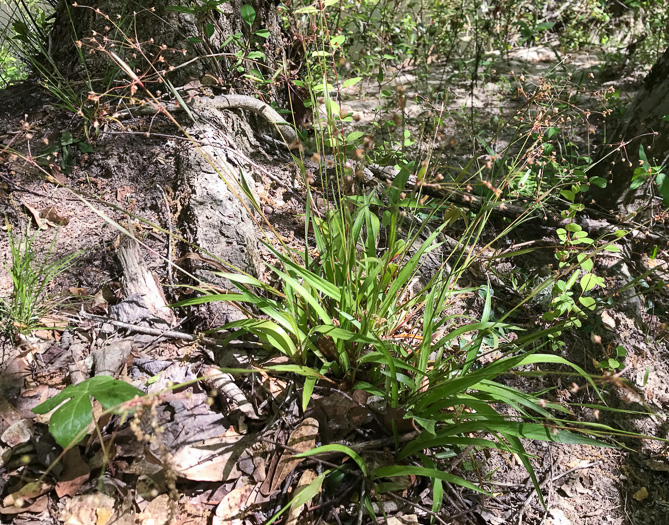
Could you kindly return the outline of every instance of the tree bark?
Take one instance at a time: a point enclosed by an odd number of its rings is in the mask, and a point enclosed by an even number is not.
[[[589,172],[590,176],[604,177],[609,182],[605,188],[600,188],[593,185],[590,192],[596,203],[606,209],[626,213],[641,189],[652,190],[648,185],[643,185],[637,190],[630,189],[635,169],[640,166],[639,150],[642,145],[647,157],[652,166],[666,165],[669,158],[669,120],[662,119],[669,114],[669,48],[647,76],[641,90],[627,110],[609,145],[603,148],[598,157],[598,164]]]
[[[285,89],[278,83],[260,83],[249,79],[246,73],[254,68],[269,80],[284,61],[284,39],[275,5],[267,0],[233,0],[219,3],[217,9],[199,10],[203,3],[186,0],[81,0],[78,5],[66,0],[60,5],[52,34],[52,53],[64,82],[70,85],[77,76],[87,82],[79,82],[79,89],[94,107],[96,118],[104,102],[125,104],[111,111],[137,116],[146,111],[158,115],[157,90],[169,96],[171,104],[161,100],[164,110],[179,122],[189,139],[176,146],[166,139],[163,146],[173,163],[166,163],[161,179],[150,183],[173,188],[175,194],[182,194],[183,210],[176,224],[189,244],[180,245],[192,281],[200,290],[211,284],[217,288],[232,289],[232,283],[212,272],[215,268],[199,265],[187,257],[198,251],[227,269],[257,275],[261,266],[258,251],[258,228],[253,219],[253,207],[245,198],[240,186],[242,178],[252,192],[258,176],[248,158],[256,156],[259,146],[255,138],[258,127],[248,124],[251,112],[260,115],[264,126],[279,131],[287,144],[295,141],[294,129],[287,128],[279,114],[267,106],[266,101],[286,107]],[[196,314],[207,328],[217,327],[245,316],[225,301],[201,306]],[[149,180],[151,157],[143,154],[142,138],[138,136],[127,148],[138,153],[132,166],[117,166],[116,171],[132,170]],[[105,142],[110,143],[110,150],[123,148],[123,135],[106,135],[106,130],[115,123],[102,120],[95,151]],[[104,166],[103,171],[114,172],[114,157],[103,158],[93,154],[90,159]],[[186,85],[212,88],[217,96],[198,96]],[[176,88],[184,87],[179,100],[167,86],[167,80]],[[253,6],[255,18],[250,26],[249,8],[245,7],[246,17],[242,18],[242,6]],[[128,104],[130,98],[152,102],[143,106]],[[178,112],[191,95],[197,100],[187,104],[192,110]],[[201,79],[206,75],[215,78],[216,82],[207,86]],[[268,100],[260,102],[260,85]],[[254,51],[263,53],[264,57],[250,55]],[[88,97],[87,89],[92,89],[96,92]],[[90,87],[90,79],[99,79]],[[258,34],[262,28],[269,33]]]

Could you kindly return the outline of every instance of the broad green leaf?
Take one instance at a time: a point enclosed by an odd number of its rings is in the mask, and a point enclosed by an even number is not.
[[[606,188],[607,184],[607,180],[601,177],[592,177],[588,179],[591,185],[592,184],[601,188]]]
[[[648,160],[646,154],[645,155],[645,150],[642,143],[641,145],[640,143],[639,150],[639,159],[643,161],[645,163],[643,164],[648,164]]]
[[[561,195],[570,202],[572,202],[573,203],[575,199],[575,195],[574,192],[565,189],[561,191]]]
[[[240,13],[243,20],[250,26],[252,26],[254,22],[256,17],[256,13],[254,8],[250,4],[246,4],[241,7]]]
[[[76,385],[70,385],[50,399],[31,410],[37,414],[46,414],[55,408],[59,407],[51,416],[49,424],[49,430],[58,444],[65,448],[74,443],[75,439],[83,437],[83,432],[92,421],[92,411],[91,396],[98,400],[105,409],[111,409],[137,396],[144,396],[144,392],[125,382],[114,379],[108,376],[96,376]]]
[[[581,267],[585,272],[589,272],[593,269],[594,265],[593,259],[589,258],[589,254],[578,254],[577,259]]]
[[[346,38],[344,35],[338,35],[332,38],[331,39],[331,46],[337,48],[339,47],[345,42]]]
[[[364,136],[364,133],[360,131],[353,131],[346,136],[346,142],[349,143],[353,142]]]
[[[596,306],[596,302],[594,298],[587,296],[582,296],[584,297],[579,297],[579,301],[583,307],[593,310]]]
[[[312,5],[310,5],[305,7],[294,10],[296,14],[314,14],[318,12],[316,8]]]
[[[604,285],[604,278],[600,277],[593,274],[585,274],[580,281],[580,285],[584,293],[588,292],[594,288],[599,285]]]
[[[345,88],[350,87],[355,85],[362,80],[362,77],[357,77],[349,79],[348,79],[343,82],[342,87],[343,88]]]
[[[550,140],[552,137],[560,133],[560,128],[552,127],[551,127],[546,130],[546,139]]]
[[[656,182],[658,186],[658,189],[663,198],[663,203],[665,207],[669,207],[669,177],[664,173],[659,173],[656,178]]]

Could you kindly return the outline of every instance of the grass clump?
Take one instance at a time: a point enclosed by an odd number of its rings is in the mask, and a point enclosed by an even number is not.
[[[8,233],[10,248],[10,265],[6,267],[12,282],[12,292],[11,297],[3,299],[0,305],[5,326],[5,332],[15,334],[27,334],[41,326],[41,319],[53,310],[58,301],[49,294],[49,285],[57,277],[69,268],[79,253],[74,253],[59,259],[54,260],[52,256],[57,236],[56,234],[44,254],[39,254],[35,245],[35,241],[40,230],[32,234],[28,228],[22,238],[16,239],[10,229]]]

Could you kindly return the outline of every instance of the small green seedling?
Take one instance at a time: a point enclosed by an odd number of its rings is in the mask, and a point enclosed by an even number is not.
[[[616,348],[616,353],[615,357],[608,357],[598,362],[593,359],[593,363],[595,367],[604,370],[615,372],[625,367],[622,362],[625,357],[626,357],[627,353],[624,347],[619,344]]]

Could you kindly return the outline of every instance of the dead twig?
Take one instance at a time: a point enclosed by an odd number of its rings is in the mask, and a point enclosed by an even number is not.
[[[107,317],[90,314],[86,312],[81,312],[77,315],[86,319],[92,320],[97,322],[108,323],[114,326],[149,335],[153,335],[163,337],[169,339],[175,339],[193,342],[199,341],[203,343],[217,347],[221,347],[221,341],[210,337],[203,337],[173,330],[163,330],[156,328],[146,327],[111,319]],[[250,341],[233,340],[226,344],[225,348],[259,349],[263,347],[261,343]]]
[[[168,226],[169,235],[168,240],[168,247],[167,260],[168,258],[167,271],[168,281],[170,285],[174,285],[172,269],[172,246],[173,230],[170,205],[165,192],[161,185],[157,185],[157,187],[160,191],[162,195],[166,210],[166,218]]]

